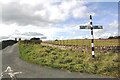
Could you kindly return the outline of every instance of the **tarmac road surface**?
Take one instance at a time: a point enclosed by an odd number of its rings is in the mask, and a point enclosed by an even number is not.
[[[34,64],[28,63],[24,61],[19,58],[19,49],[17,45],[18,44],[14,44],[14,45],[6,47],[6,48],[2,50],[2,71],[3,71],[8,67],[6,66],[10,66],[14,71],[20,71],[23,73],[16,76],[19,78],[109,78],[107,77],[103,77],[98,75],[88,74],[76,72],[70,72],[65,70],[61,70],[47,67],[39,66]],[[9,76],[4,76],[7,77]]]

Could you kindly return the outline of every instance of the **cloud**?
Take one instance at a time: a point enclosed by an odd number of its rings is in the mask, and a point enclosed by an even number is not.
[[[39,38],[46,38],[43,34],[35,32],[24,32],[26,33],[21,33],[13,34],[12,33],[11,38],[14,38],[12,39],[16,38],[29,39],[34,37]]]
[[[26,32],[24,33],[13,33],[12,35],[6,36],[0,36],[0,42],[2,40],[13,39],[13,41],[16,37],[18,39],[19,38],[23,39],[22,40],[34,38],[34,37],[42,39],[47,39],[47,37],[40,33],[34,32]]]
[[[19,29],[20,28],[15,25],[17,24],[11,24],[9,25],[3,24],[1,22],[0,27],[0,38],[1,36],[5,36],[12,35],[13,34],[15,30]]]
[[[6,24],[11,24],[16,23],[16,24],[25,26],[28,25],[42,25],[40,26],[45,25],[46,25],[50,23],[52,22],[48,22],[48,21],[43,19],[39,16],[37,16],[33,15],[35,10],[34,11],[34,7],[32,7],[29,5],[25,6],[27,5],[22,5],[22,4],[15,2],[14,2],[7,4],[3,4],[2,9],[2,22]]]
[[[26,32],[20,35],[32,36],[43,36],[43,34],[35,32]]]
[[[46,37],[43,33],[42,35],[43,30],[42,32],[41,28],[39,32],[39,28],[38,28],[34,26],[29,25],[25,27],[21,26],[16,26],[18,25],[14,23],[14,24],[7,25],[5,24],[0,24],[1,28],[0,26],[0,40],[5,39],[15,39],[16,36],[18,38],[29,39],[33,37],[37,37],[41,38],[42,37]]]
[[[80,38],[90,38],[90,30],[80,30],[78,26],[83,24],[77,24],[80,23],[85,22],[90,18],[88,18],[90,14],[97,17],[98,19],[98,15],[101,16],[100,13],[94,12],[94,10],[92,11],[89,5],[91,4],[86,2],[75,0],[59,0],[55,1],[51,0],[30,0],[32,1],[24,0],[7,0],[7,2],[6,2],[2,0],[2,24],[0,24],[1,28],[0,26],[0,37],[3,38],[8,38],[7,36],[11,37],[12,38],[22,36],[20,37],[26,38],[36,36],[42,36],[42,34],[48,39],[61,39]],[[108,25],[108,23],[105,24],[103,30],[94,30],[95,38],[103,37],[112,35],[116,35],[118,33],[115,33],[117,30],[117,21],[113,20],[113,22]],[[89,22],[87,23],[85,23],[85,25],[89,24]],[[97,8],[96,8],[96,9],[100,10]],[[102,20],[101,23],[103,23]],[[109,17],[105,18],[106,19]],[[102,14],[102,11],[101,12]]]
[[[2,14],[3,23],[6,24],[11,24],[16,23],[16,24],[25,26],[28,25],[32,25],[42,27],[46,27],[51,24],[53,24],[53,25],[57,23],[57,24],[63,21],[67,20],[71,17],[76,18],[83,18],[87,16],[89,16],[89,14],[91,14],[95,15],[95,13],[94,12],[90,12],[89,8],[85,5],[87,3],[75,0],[70,0],[72,1],[67,0],[63,0],[59,2],[55,2],[51,1],[51,0],[47,2],[45,1],[37,1],[39,0],[31,1],[25,1],[23,0],[17,1],[16,0],[12,2],[7,1],[9,2],[7,4],[3,3],[2,6],[2,12],[3,16]]]
[[[107,38],[111,36],[117,36],[118,34],[118,22],[115,20],[113,21],[109,24],[107,25],[103,25],[103,29],[98,30],[94,30],[94,34],[96,38]]]
[[[8,39],[10,37],[8,36],[0,36],[0,40],[2,39],[5,40],[3,39]]]

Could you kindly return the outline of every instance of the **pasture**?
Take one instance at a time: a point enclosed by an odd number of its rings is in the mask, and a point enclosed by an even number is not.
[[[74,39],[70,40],[61,40],[49,41],[48,43],[59,45],[73,46],[91,46],[91,39]],[[119,45],[118,39],[94,39],[94,42],[95,46],[115,46]]]

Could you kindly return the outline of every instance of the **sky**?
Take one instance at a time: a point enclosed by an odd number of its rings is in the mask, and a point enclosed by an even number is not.
[[[111,36],[115,36],[118,35],[118,4],[117,0],[116,0],[113,2],[109,0],[110,1],[103,2],[99,0],[95,1],[94,0],[90,1],[86,0],[87,1],[77,0],[0,0],[0,41],[2,40],[20,38],[25,39],[29,39],[33,37],[38,37],[45,40],[50,40],[61,39],[59,40],[66,39],[78,39],[91,38],[90,29],[80,29],[79,25],[89,25],[89,20],[90,22],[89,16],[92,15],[93,19],[92,18],[93,25],[102,25],[103,27],[103,29],[94,29],[94,38],[107,38]]]

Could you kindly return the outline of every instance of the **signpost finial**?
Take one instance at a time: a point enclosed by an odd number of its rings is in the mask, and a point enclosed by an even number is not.
[[[90,19],[92,19],[92,15],[90,15]]]

